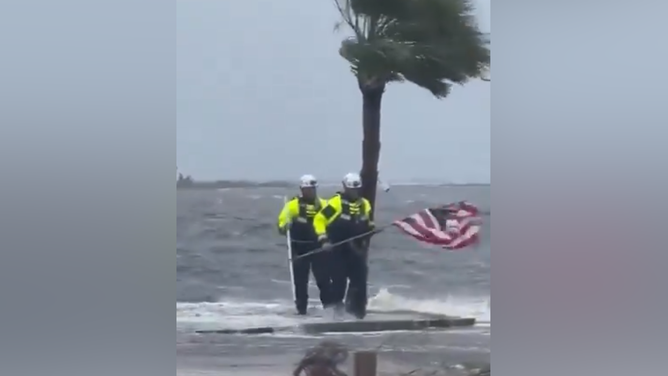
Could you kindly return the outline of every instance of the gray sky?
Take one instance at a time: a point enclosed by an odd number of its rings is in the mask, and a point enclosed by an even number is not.
[[[229,178],[270,179],[296,178],[305,173],[312,173],[322,179],[337,179],[350,171],[358,171],[361,165],[361,97],[347,63],[337,54],[341,40],[348,35],[346,29],[336,32],[332,28],[339,17],[330,0],[297,0],[275,3],[255,0],[233,1],[196,0],[177,0],[177,164],[180,170],[199,179]],[[383,97],[381,177],[393,181],[424,180],[466,182],[490,182],[490,83],[474,82],[464,87],[456,87],[450,97],[444,100],[436,100],[429,93],[410,84],[391,84]],[[484,31],[490,31],[490,0],[477,0],[480,25]]]

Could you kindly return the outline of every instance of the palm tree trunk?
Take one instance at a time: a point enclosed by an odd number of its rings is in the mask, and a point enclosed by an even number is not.
[[[372,206],[372,210],[375,210],[375,204],[378,176],[378,163],[381,146],[380,139],[381,105],[384,88],[384,84],[380,87],[360,87],[363,95],[363,132],[362,155],[363,159],[362,164],[361,177],[363,186],[362,191],[363,196],[369,200]]]

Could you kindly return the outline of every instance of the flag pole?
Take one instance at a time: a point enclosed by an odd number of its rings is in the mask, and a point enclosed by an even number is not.
[[[392,224],[388,224],[383,226],[375,228],[375,229],[346,239],[342,241],[332,244],[331,247],[335,247],[352,241],[361,238],[372,235],[373,234],[378,233],[394,225]],[[301,255],[300,255],[292,259],[293,261],[315,254],[325,252],[325,250],[321,248],[318,249]]]

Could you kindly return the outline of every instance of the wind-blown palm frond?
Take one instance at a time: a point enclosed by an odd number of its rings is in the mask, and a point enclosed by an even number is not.
[[[343,23],[353,31],[353,36],[343,41],[340,50],[340,55],[349,61],[362,86],[384,84],[388,82],[407,80],[428,90],[437,97],[446,97],[452,84],[463,84],[472,78],[480,78],[490,65],[490,53],[488,36],[480,32],[473,16],[473,7],[470,0],[333,0],[341,15]]]

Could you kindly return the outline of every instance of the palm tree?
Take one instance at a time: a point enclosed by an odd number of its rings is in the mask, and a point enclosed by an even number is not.
[[[363,97],[363,160],[361,174],[363,185],[363,194],[375,207],[376,186],[378,179],[378,163],[381,146],[380,141],[381,103],[386,86],[392,82],[409,81],[429,91],[437,98],[446,98],[453,84],[464,84],[473,78],[483,78],[490,64],[489,38],[479,30],[472,13],[474,8],[470,0],[333,0],[342,18],[337,27],[348,26],[354,35],[342,42],[339,52],[351,65],[351,69],[356,78]]]

